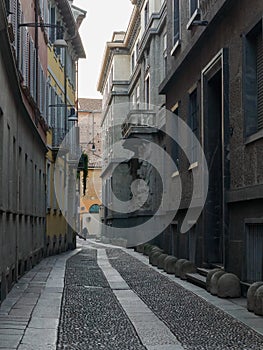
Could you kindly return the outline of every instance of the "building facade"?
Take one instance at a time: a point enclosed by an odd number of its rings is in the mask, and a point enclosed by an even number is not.
[[[86,180],[81,172],[80,210],[80,233],[85,232],[85,227],[89,236],[95,236],[99,237],[101,232],[99,209],[101,205],[101,192],[102,184],[101,177],[102,155],[101,117],[102,115],[102,99],[79,98],[78,124],[80,129],[80,144],[82,151],[87,157],[88,161],[87,166],[87,176]],[[85,182],[85,191],[84,188],[84,180]]]
[[[1,112],[0,121],[1,126],[0,147],[0,235],[1,242],[0,267],[0,302],[4,299],[15,281],[26,271],[36,264],[44,254],[45,222],[45,164],[46,142],[46,114],[45,93],[41,87],[46,78],[47,56],[47,45],[45,32],[38,28],[22,25],[40,20],[34,1],[0,1],[1,44],[0,53],[0,73],[2,88],[0,99]],[[37,47],[41,45],[42,49]]]
[[[180,179],[182,191],[170,199],[170,205],[179,200],[179,208],[171,223],[155,240],[167,253],[190,260],[197,266],[209,267],[220,266],[229,272],[235,273],[241,280],[243,286],[263,279],[262,172],[262,58],[262,2],[255,0],[252,7],[246,1],[212,0],[180,1],[175,0],[166,2],[150,1],[133,1],[134,9],[127,31],[115,33],[111,42],[107,44],[98,87],[103,95],[104,164],[102,173],[104,212],[104,234],[109,237],[107,230],[115,236],[111,227],[130,227],[140,223],[147,218],[146,205],[150,216],[156,209],[149,204],[159,205],[157,175],[152,172],[152,167],[143,162],[131,161],[121,157],[113,145],[121,140],[129,146],[129,139],[137,138],[132,150],[136,153],[142,139],[159,145],[170,155],[177,169],[173,171],[165,164],[162,170],[167,178]],[[148,184],[149,194],[144,206],[136,212],[117,213],[118,200],[122,201],[124,207],[132,198],[131,184],[140,178]],[[207,184],[207,196],[204,207],[202,201],[194,201],[191,212],[202,212],[193,220],[188,220],[189,208],[194,197],[201,193],[203,184],[197,191],[194,180],[203,172],[203,163],[195,142],[197,138],[204,153],[209,173]],[[184,139],[175,120],[183,121],[191,133]],[[167,109],[163,114],[153,109],[153,104]],[[182,225],[189,226],[188,230],[182,230]],[[114,164],[120,164],[113,172]],[[169,211],[169,202],[164,211]],[[120,108],[126,104],[130,108]],[[172,118],[167,115],[180,116]],[[151,185],[152,180],[157,186]]]
[[[78,208],[79,204],[76,193],[79,185],[72,180],[77,169],[78,159],[72,161],[69,150],[65,150],[64,158],[59,159],[55,168],[55,159],[58,152],[63,128],[64,137],[70,126],[77,123],[77,58],[84,58],[85,54],[78,31],[81,22],[85,16],[85,12],[74,6],[72,1],[24,0],[0,0],[1,41],[0,54],[0,78],[3,85],[0,101],[0,214],[0,301],[2,301],[18,278],[40,261],[43,256],[74,248],[75,244],[75,233],[62,216],[65,212],[64,203],[68,206],[66,212],[70,212],[78,222]],[[58,206],[54,185],[58,181],[69,190],[65,194],[64,187],[58,186],[63,205]],[[69,146],[78,149],[78,127]],[[54,47],[57,39],[66,44],[66,48]]]
[[[85,58],[85,53],[78,30],[86,14],[86,12],[74,6],[72,1],[64,0],[59,2],[53,1],[46,1],[48,22],[53,26],[48,31],[48,66],[47,73],[48,77],[47,90],[49,104],[48,113],[48,148],[46,169],[47,177],[47,198],[46,202],[47,222],[46,238],[45,247],[47,255],[74,248],[76,244],[76,233],[78,225],[78,208],[77,189],[75,190],[72,171],[75,163],[71,167],[69,150],[63,150],[66,136],[72,127],[76,127],[77,132],[76,122],[69,121],[71,111],[77,115],[78,104],[77,99],[77,71],[78,59]],[[58,39],[65,39],[64,43],[61,44]],[[75,216],[74,220],[69,220],[69,216]]]
[[[128,228],[146,222],[156,210],[156,204],[161,202],[159,189],[161,185],[157,174],[152,166],[147,164],[147,158],[144,162],[137,159],[124,160],[119,153],[118,141],[127,140],[138,138],[133,152],[138,153],[144,142],[157,144],[163,148],[163,140],[161,129],[165,122],[163,105],[165,101],[164,97],[159,95],[156,88],[165,76],[166,54],[165,50],[166,40],[166,1],[133,1],[134,9],[126,32],[115,32],[111,42],[107,44],[98,87],[103,95],[103,116],[102,120],[104,147],[104,168],[102,174],[103,203],[105,204],[103,212],[103,234],[108,238],[119,238],[117,232],[115,237],[114,229],[108,227]],[[142,182],[147,183],[149,194],[148,198],[144,204],[139,206],[136,200],[140,195]],[[117,208],[120,199],[122,203],[122,214]],[[129,237],[120,236],[129,244]],[[156,70],[156,61],[160,66]],[[134,188],[131,183],[137,183]]]
[[[185,195],[173,223],[163,239],[163,246],[180,258],[190,259],[198,266],[222,265],[226,271],[235,273],[244,282],[249,283],[263,279],[263,256],[262,191],[263,187],[262,154],[263,149],[262,134],[262,52],[262,2],[256,0],[249,4],[245,1],[212,0],[186,1],[175,0],[167,2],[167,67],[167,74],[158,91],[166,96],[166,108],[174,112],[187,123],[200,142],[205,154],[209,171],[208,195],[201,217],[195,222],[193,227],[185,234],[180,233],[180,227],[188,208],[189,199],[191,195],[191,176],[200,165],[194,155],[191,159],[186,159],[181,149],[178,152],[178,166],[185,190]],[[173,145],[167,141],[167,148],[172,155]]]

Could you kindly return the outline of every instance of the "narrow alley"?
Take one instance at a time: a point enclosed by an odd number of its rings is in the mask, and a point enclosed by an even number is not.
[[[247,311],[244,298],[224,300],[211,295],[201,288],[166,273],[150,265],[147,257],[130,249],[104,245],[93,240],[85,241],[79,239],[77,250],[46,258],[20,279],[2,304],[0,310],[0,349],[38,350],[45,349],[88,349],[97,350],[104,349],[141,350],[222,349],[256,350],[263,349],[263,326],[261,318]]]

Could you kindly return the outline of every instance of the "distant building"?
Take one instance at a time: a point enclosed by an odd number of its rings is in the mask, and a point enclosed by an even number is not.
[[[132,1],[134,8],[126,32],[114,32],[111,42],[107,43],[98,84],[98,89],[103,95],[103,106],[102,123],[104,148],[103,159],[102,180],[103,202],[105,206],[103,212],[104,217],[103,236],[110,239],[115,238],[115,231],[110,227],[132,227],[146,222],[156,211],[156,205],[160,204],[161,184],[155,170],[146,161],[132,160],[122,160],[118,152],[120,148],[114,149],[114,145],[121,140],[137,139],[134,151],[137,152],[144,142],[157,143],[162,149],[164,141],[160,130],[165,120],[164,108],[165,98],[159,95],[157,88],[165,76],[166,58],[166,1]],[[132,202],[133,195],[131,189],[131,184],[136,180],[142,180],[148,184],[149,195],[144,205],[137,209]],[[120,199],[123,203],[122,211],[126,205],[127,212],[116,211],[117,203]],[[142,195],[140,187],[136,188],[138,196]],[[158,69],[155,68],[158,61]]]
[[[102,184],[101,179],[102,148],[101,125],[101,117],[102,99],[79,98],[78,124],[80,131],[80,145],[82,150],[88,157],[88,176],[86,182],[85,195],[84,192],[83,176],[81,179],[80,186],[81,189],[80,194],[80,210],[81,220],[80,224],[81,228],[81,232],[86,227],[89,235],[100,235],[100,224],[99,209],[101,205],[101,188]]]

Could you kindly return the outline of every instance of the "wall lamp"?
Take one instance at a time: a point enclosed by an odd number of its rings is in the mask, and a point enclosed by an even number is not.
[[[26,27],[43,28],[48,28],[57,29],[62,33],[64,31],[64,27],[60,25],[47,23],[35,22],[31,22],[29,23],[18,23],[18,27]]]
[[[96,151],[96,148],[95,143],[90,141],[90,142],[87,143],[93,145],[91,147],[91,151],[94,152]]]
[[[70,115],[68,117],[68,121],[75,122],[79,121],[78,120],[78,118],[75,108],[71,108],[70,111]]]

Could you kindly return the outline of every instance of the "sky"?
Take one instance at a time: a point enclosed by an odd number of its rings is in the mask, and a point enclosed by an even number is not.
[[[73,4],[87,11],[86,17],[83,21],[80,28],[80,34],[86,54],[87,59],[79,59],[79,97],[84,98],[102,98],[101,94],[97,91],[97,84],[99,77],[100,70],[106,42],[111,40],[113,31],[126,31],[133,8],[130,0],[74,0]]]

